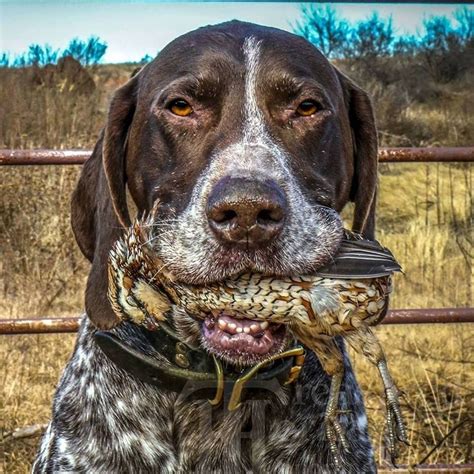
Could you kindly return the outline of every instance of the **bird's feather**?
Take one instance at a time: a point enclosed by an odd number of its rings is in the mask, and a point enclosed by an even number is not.
[[[390,250],[384,247],[378,242],[374,240],[366,240],[359,235],[346,230],[345,234],[338,252],[334,257],[331,263],[317,270],[315,274],[318,276],[330,278],[353,279],[376,278],[390,275],[394,272],[402,271],[401,267]]]

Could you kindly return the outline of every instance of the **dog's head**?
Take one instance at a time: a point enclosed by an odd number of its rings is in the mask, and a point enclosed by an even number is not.
[[[106,297],[108,252],[124,226],[130,223],[126,188],[140,212],[150,210],[157,199],[161,204],[156,223],[154,248],[170,272],[183,282],[202,284],[220,280],[242,271],[281,275],[308,273],[327,262],[336,251],[342,235],[342,225],[339,213],[350,199],[355,203],[353,229],[372,237],[373,229],[377,166],[377,144],[373,113],[368,96],[328,62],[318,50],[304,39],[283,31],[235,21],[220,25],[202,28],[176,39],[113,96],[105,130],[84,169],[73,198],[72,215],[74,233],[83,252],[92,262],[86,296],[86,311],[98,327],[111,327],[116,321]]]

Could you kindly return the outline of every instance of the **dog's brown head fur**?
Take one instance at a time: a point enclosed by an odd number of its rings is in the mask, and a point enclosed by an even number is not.
[[[337,248],[342,226],[338,214],[349,200],[355,201],[353,229],[373,237],[377,163],[377,138],[371,104],[367,94],[330,64],[319,51],[304,39],[283,31],[239,22],[231,22],[197,30],[176,39],[113,96],[105,129],[83,171],[73,197],[72,226],[81,250],[92,263],[86,294],[86,310],[93,323],[102,328],[114,326],[116,319],[107,300],[107,259],[110,248],[130,221],[126,195],[127,186],[139,211],[149,211],[158,198],[162,204],[157,226],[156,252],[177,277],[192,283],[206,283],[245,270],[277,274],[309,272],[326,261]],[[281,195],[284,218],[265,245],[235,245],[222,239],[210,225],[209,203],[230,179],[234,184],[223,191],[247,197],[254,181],[259,190],[264,185],[262,203]]]

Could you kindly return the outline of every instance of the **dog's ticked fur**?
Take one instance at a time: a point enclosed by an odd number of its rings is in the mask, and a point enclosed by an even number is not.
[[[324,413],[329,393],[329,380],[314,355],[310,352],[297,388],[293,391],[280,389],[267,401],[258,400],[246,402],[238,411],[229,412],[225,409],[213,409],[206,400],[191,402],[182,399],[175,393],[159,391],[154,387],[133,379],[110,362],[93,341],[91,323],[85,318],[82,325],[73,356],[62,378],[54,400],[52,421],[43,439],[34,472],[167,473],[327,473],[334,472],[324,430]],[[374,472],[373,455],[367,432],[367,421],[360,392],[346,357],[346,373],[340,403],[341,410],[350,411],[340,417],[351,449],[342,459],[348,473]],[[146,343],[138,328],[128,326],[121,330],[139,345]]]
[[[274,388],[265,400],[248,400],[235,413],[212,407],[205,400],[191,401],[176,393],[145,384],[120,370],[103,354],[92,338],[96,328],[111,328],[118,323],[107,299],[107,259],[109,250],[130,220],[126,192],[127,188],[139,212],[149,211],[158,199],[161,204],[155,225],[159,237],[153,247],[170,272],[183,282],[205,284],[246,270],[278,275],[308,273],[328,261],[337,249],[342,233],[341,210],[350,199],[355,203],[353,229],[373,238],[377,163],[376,133],[371,105],[367,95],[337,70],[313,46],[300,37],[278,30],[237,21],[193,31],[175,40],[116,93],[111,104],[106,127],[83,171],[72,201],[72,227],[81,250],[92,263],[86,291],[86,312],[72,357],[62,377],[54,401],[52,421],[43,439],[33,472],[154,472],[293,473],[333,472],[323,421],[330,381],[313,355],[309,354],[296,386]],[[281,232],[265,246],[232,246],[221,243],[208,223],[208,203],[213,190],[228,178],[241,178],[278,187],[288,204]],[[340,402],[340,417],[350,448],[340,454],[346,472],[371,472],[375,470],[362,397],[346,356],[346,370]],[[170,316],[182,339],[197,344],[202,336],[199,323],[181,311]],[[142,329],[124,323],[113,330],[158,359],[162,356],[148,343]],[[172,114],[170,103],[181,98],[192,106],[193,113],[185,117]],[[317,105],[317,112],[308,117],[296,114],[297,105],[309,99]]]

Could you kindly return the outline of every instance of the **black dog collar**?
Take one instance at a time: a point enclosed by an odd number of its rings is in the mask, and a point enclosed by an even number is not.
[[[249,369],[238,371],[232,366],[223,364],[200,348],[193,348],[181,341],[173,330],[163,323],[157,331],[152,331],[139,327],[140,339],[130,337],[126,330],[95,331],[94,337],[96,342],[108,358],[119,367],[131,375],[146,383],[154,385],[160,388],[180,393],[182,397],[194,399],[207,398],[211,404],[218,405],[224,399],[228,399],[228,409],[232,410],[238,407],[242,398],[249,399],[268,398],[268,391],[274,391],[296,380],[304,362],[304,351],[302,347],[296,346]],[[245,396],[242,397],[242,391],[245,386]],[[138,331],[136,325],[132,331]],[[130,327],[130,323],[123,323]]]

